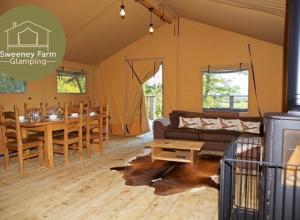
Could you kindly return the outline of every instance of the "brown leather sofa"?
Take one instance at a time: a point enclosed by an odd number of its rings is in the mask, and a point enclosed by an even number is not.
[[[174,110],[169,115],[170,119],[166,118],[160,119],[155,120],[153,124],[153,131],[154,139],[179,139],[199,141],[205,141],[204,150],[225,151],[230,142],[235,138],[242,136],[248,137],[257,136],[263,136],[263,122],[262,118],[258,117],[240,117],[239,113],[223,112],[206,112],[202,113]],[[239,119],[243,121],[261,122],[260,134],[246,133],[242,133],[237,131],[225,130],[222,129],[218,130],[207,130],[187,128],[178,128],[180,115],[181,117],[192,118],[200,117],[207,118],[212,118],[235,119]]]

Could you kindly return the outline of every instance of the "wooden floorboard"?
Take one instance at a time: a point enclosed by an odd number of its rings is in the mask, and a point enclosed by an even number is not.
[[[145,143],[151,141],[151,135],[144,135],[144,136],[132,138],[125,138],[113,137],[105,147],[103,155],[94,155],[88,160],[85,156],[83,161],[79,161],[79,156],[77,152],[70,152],[70,164],[65,166],[63,162],[63,155],[57,155],[54,157],[55,167],[51,169],[39,167],[37,158],[25,161],[25,173],[21,177],[18,173],[18,164],[16,159],[12,159],[11,166],[5,171],[3,167],[3,158],[0,158],[0,219],[11,219],[15,220],[22,219],[106,219],[181,219],[203,219],[208,220],[213,219],[217,219],[218,207],[218,191],[210,188],[193,189],[191,191],[168,196],[158,196],[153,193],[153,188],[145,186],[132,187],[125,185],[121,173],[109,170],[111,167],[124,165],[130,159],[144,152]]]

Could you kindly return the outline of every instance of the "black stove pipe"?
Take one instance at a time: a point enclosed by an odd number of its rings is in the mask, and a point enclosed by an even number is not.
[[[287,64],[286,71],[286,84],[287,92],[286,90],[287,110],[292,111],[300,112],[300,0],[289,0],[287,6],[287,24],[286,28],[287,36],[287,43],[286,66]]]

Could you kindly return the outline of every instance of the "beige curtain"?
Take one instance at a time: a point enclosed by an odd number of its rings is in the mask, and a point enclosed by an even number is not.
[[[144,93],[143,88],[143,84],[153,76],[158,71],[159,67],[162,63],[162,59],[147,59],[143,60],[126,60],[128,67],[128,72],[126,85],[125,92],[125,110],[124,114],[125,122],[125,135],[132,135],[141,134],[149,131],[148,118],[146,109]]]

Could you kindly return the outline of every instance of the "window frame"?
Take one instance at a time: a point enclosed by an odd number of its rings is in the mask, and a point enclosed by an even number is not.
[[[230,112],[247,113],[249,112],[250,96],[250,82],[251,68],[247,66],[248,67],[238,68],[240,69],[234,68],[219,68],[211,70],[207,69],[201,71],[201,76],[202,76],[201,80],[202,80],[201,94],[201,98],[202,112],[215,111]],[[248,104],[246,109],[242,109],[226,108],[204,108],[203,97],[203,83],[204,75],[208,73],[217,74],[227,74],[240,72],[241,71],[247,71],[248,86],[247,97],[248,98],[247,103]]]
[[[56,75],[56,79],[55,77],[56,83],[56,94],[61,95],[86,95],[88,91],[87,92],[88,88],[88,74],[82,71],[83,72],[75,71],[64,71],[63,69],[59,69],[58,71],[57,69]],[[58,77],[61,72],[62,74],[62,72],[66,74],[80,74],[85,76],[85,92],[82,93],[78,92],[80,93],[64,92],[58,92]]]
[[[24,91],[19,92],[15,91],[11,92],[6,92],[0,91],[1,96],[2,95],[9,94],[21,94],[19,95],[26,94],[28,92],[27,81],[23,80],[17,80],[15,81],[20,81],[24,83]],[[11,76],[10,79],[11,77],[14,81],[15,79],[14,80]],[[5,75],[5,72],[1,72],[4,73]]]

